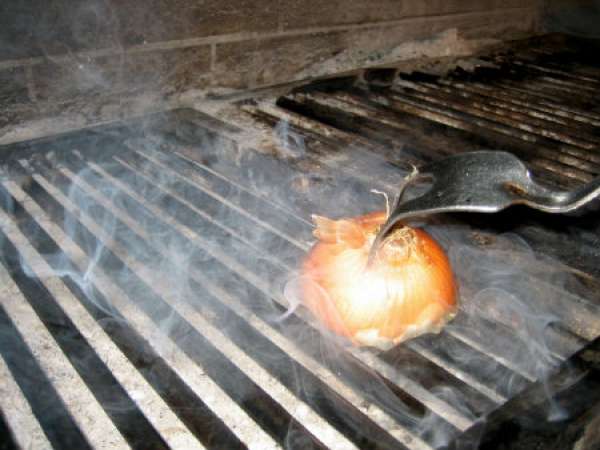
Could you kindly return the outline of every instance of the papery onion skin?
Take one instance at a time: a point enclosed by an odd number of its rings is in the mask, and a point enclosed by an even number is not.
[[[381,211],[349,219],[332,220],[317,216],[312,216],[317,228],[314,233],[319,240],[312,248],[303,264],[301,285],[303,302],[330,330],[347,337],[357,344],[388,348],[394,344],[427,332],[437,332],[455,314],[457,290],[450,264],[444,251],[431,236],[421,229],[402,226],[394,230],[378,252],[373,265],[367,270],[368,253],[378,229],[386,221],[386,213]]]

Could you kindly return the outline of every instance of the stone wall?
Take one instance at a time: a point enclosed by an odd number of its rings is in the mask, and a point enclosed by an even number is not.
[[[269,86],[427,55],[440,56],[467,52],[491,39],[506,39],[531,34],[537,27],[538,1],[496,0],[134,0],[22,0],[0,2],[0,143],[26,136],[32,121],[58,117],[69,118],[72,127],[138,114],[176,104],[183,98],[200,98]],[[42,130],[56,123],[47,121],[37,125]]]

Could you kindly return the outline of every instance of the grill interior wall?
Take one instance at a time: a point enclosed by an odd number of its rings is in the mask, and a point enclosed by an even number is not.
[[[176,2],[150,1],[140,7],[139,2],[87,0],[74,7],[70,1],[27,1],[3,3],[0,27],[0,144],[161,109],[167,104],[190,104],[207,96],[222,95],[408,59],[466,54],[493,41],[529,35],[536,31],[538,12],[537,2],[503,1],[383,1],[350,0],[326,2],[289,0],[269,1],[211,0],[207,1],[181,0]]]

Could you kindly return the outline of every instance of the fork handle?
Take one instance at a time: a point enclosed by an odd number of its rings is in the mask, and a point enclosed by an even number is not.
[[[575,211],[587,205],[596,199],[600,198],[600,175],[589,182],[572,191],[564,192],[551,191],[535,183],[529,188],[527,193],[523,195],[521,199],[517,198],[514,203],[524,204],[532,208],[551,213],[566,213]]]

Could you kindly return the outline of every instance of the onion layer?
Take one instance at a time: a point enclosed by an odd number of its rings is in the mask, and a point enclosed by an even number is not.
[[[373,346],[385,349],[404,340],[429,332],[438,332],[445,323],[454,316],[456,308],[456,287],[449,261],[442,248],[424,230],[405,226],[397,227],[384,242],[377,253],[374,263],[367,269],[368,254],[379,227],[386,221],[386,213],[382,211],[350,219],[332,220],[318,216],[312,216],[316,226],[314,234],[319,240],[310,251],[302,267],[301,290],[304,304],[331,330],[352,340],[356,344]]]

